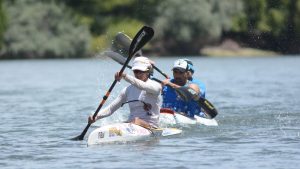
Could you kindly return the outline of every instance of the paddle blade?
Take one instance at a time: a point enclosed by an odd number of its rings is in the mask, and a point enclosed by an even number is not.
[[[69,139],[75,141],[79,141],[83,140],[83,138],[80,134],[79,136],[77,136],[73,138]]]
[[[132,56],[139,50],[152,38],[154,34],[154,30],[150,27],[146,26],[144,26],[137,34],[134,38],[130,46],[129,51],[129,56]]]
[[[205,113],[207,117],[211,119],[216,117],[218,113],[217,109],[214,107],[212,103],[207,100],[208,99],[202,98],[200,97],[198,101],[199,106],[204,109],[204,113]]]
[[[79,141],[83,140],[85,135],[89,128],[91,124],[89,122],[87,125],[80,135],[69,140],[78,141]]]
[[[129,50],[130,46],[132,40],[129,36],[122,32],[119,32],[115,37],[115,43],[124,48],[128,50]]]
[[[129,50],[130,45],[131,43],[131,39],[128,38],[130,37],[126,37],[128,36],[122,33],[120,31],[114,38],[111,45],[111,50],[120,54],[124,56],[123,57],[127,58]]]
[[[182,130],[175,128],[163,128],[162,134],[161,134],[163,137],[172,136],[178,135],[182,133]]]
[[[104,54],[105,55],[111,58],[117,62],[122,65],[124,65],[126,61],[126,58],[125,58],[121,55],[118,53],[111,51],[105,51]]]
[[[113,42],[112,47],[113,51],[120,53],[123,57],[127,57],[127,56],[129,52],[130,45],[132,41],[132,40],[129,36],[122,32],[119,32],[115,37],[114,41]],[[140,50],[136,52],[136,56],[142,56],[142,50]]]

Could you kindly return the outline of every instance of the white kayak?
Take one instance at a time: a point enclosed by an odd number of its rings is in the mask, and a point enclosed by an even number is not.
[[[124,142],[141,141],[145,141],[150,140],[154,138],[170,136],[177,135],[181,134],[182,130],[174,128],[163,128],[152,130],[151,131],[143,127],[130,123],[115,123],[117,124],[112,124],[97,128],[91,132],[88,138],[88,145],[91,145],[107,143]]]
[[[178,125],[182,126],[191,125],[195,125],[199,124],[209,126],[218,126],[218,122],[214,119],[209,119],[195,115],[195,118],[193,119],[183,115],[179,113],[177,113],[166,111],[162,111],[160,114],[160,125],[164,126],[173,125]]]

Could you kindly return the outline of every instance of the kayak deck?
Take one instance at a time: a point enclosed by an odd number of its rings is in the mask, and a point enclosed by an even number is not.
[[[88,145],[91,145],[107,143],[124,142],[141,141],[145,141],[160,137],[163,137],[176,135],[181,134],[182,130],[174,128],[163,128],[151,130],[151,131],[147,129],[137,125],[130,123],[119,123],[115,124],[112,124],[101,127],[98,128],[91,132],[88,138]]]

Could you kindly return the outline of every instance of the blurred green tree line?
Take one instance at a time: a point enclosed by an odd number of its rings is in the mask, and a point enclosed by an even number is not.
[[[109,47],[112,39],[116,33],[121,31],[133,37],[142,25],[149,25],[155,28],[155,36],[150,45],[146,46],[146,50],[163,55],[199,55],[202,48],[211,45],[217,45],[225,39],[233,39],[243,46],[276,51],[286,54],[300,53],[299,45],[300,31],[300,0],[228,0],[224,1],[212,0],[140,0],[0,0],[0,59],[29,58],[57,58],[90,57]]]

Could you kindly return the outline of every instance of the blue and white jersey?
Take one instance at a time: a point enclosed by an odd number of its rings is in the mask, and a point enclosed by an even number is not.
[[[176,112],[180,112],[184,113],[188,116],[192,118],[194,118],[194,114],[195,115],[203,116],[203,113],[201,111],[201,109],[196,101],[192,100],[190,102],[186,102],[184,101],[178,96],[177,95],[174,89],[168,86],[164,86],[162,90],[162,95],[163,99],[162,108],[167,108],[171,109]],[[205,97],[205,86],[206,85],[202,85],[202,88],[199,89],[204,91],[202,94],[201,92],[201,96]],[[174,83],[174,79],[169,80],[173,83]],[[196,83],[190,81],[186,86],[190,83]]]

